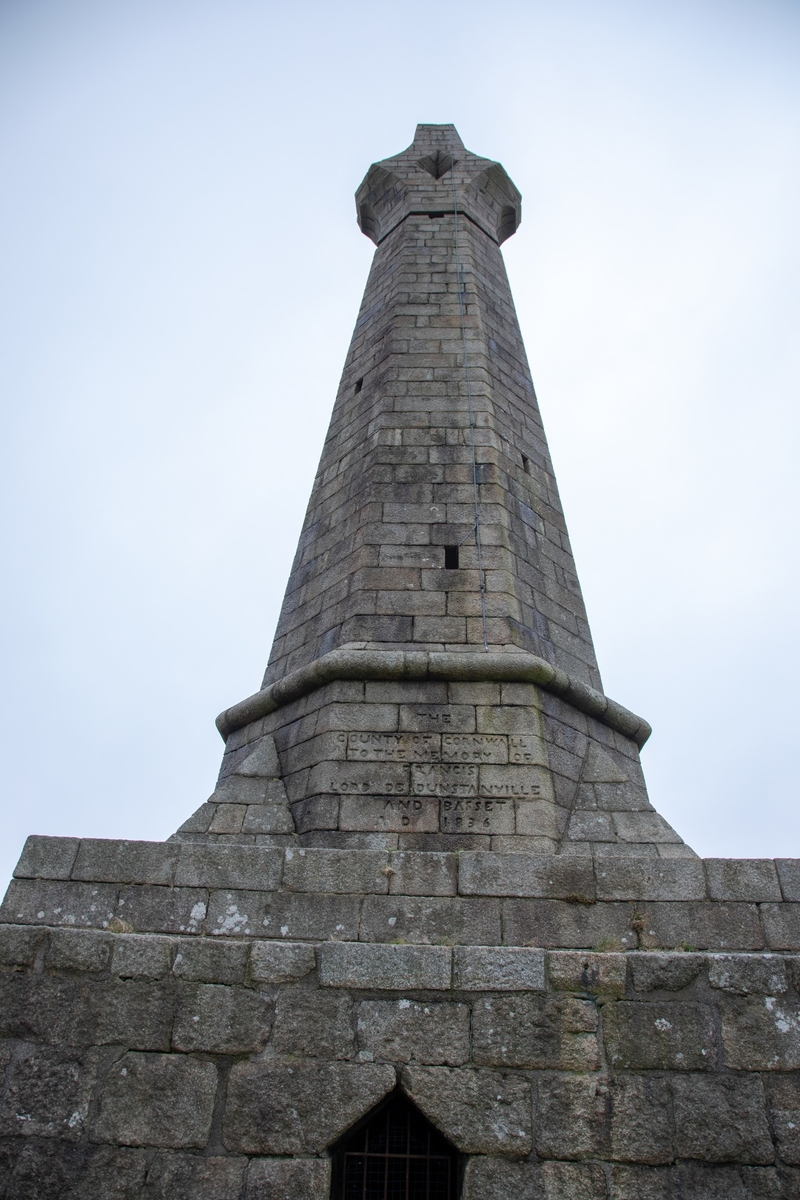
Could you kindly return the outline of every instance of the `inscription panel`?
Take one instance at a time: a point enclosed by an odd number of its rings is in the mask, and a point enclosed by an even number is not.
[[[499,766],[488,765],[480,767],[480,779],[479,796],[514,799],[529,799],[540,798],[550,800],[554,799],[550,772],[540,767],[515,765]]]
[[[544,740],[540,736],[529,734],[515,734],[508,737],[508,762],[512,764],[533,764],[547,766],[548,762]]]
[[[409,767],[400,763],[375,764],[367,762],[323,762],[313,767],[310,773],[307,789],[307,795],[323,793],[350,794],[409,794]]]
[[[418,764],[411,767],[411,790],[416,795],[439,796],[468,796],[477,797],[479,785],[479,767],[475,765],[453,764]]]
[[[508,739],[502,735],[492,735],[443,733],[441,740],[441,757],[443,762],[454,763],[460,762],[469,763],[506,763],[508,759]]]
[[[439,801],[431,798],[383,796],[358,797],[348,796],[342,799],[340,806],[339,829],[343,831],[386,832],[408,832],[435,833],[439,831]]]
[[[399,762],[428,761],[438,761],[440,757],[440,738],[439,734],[423,733],[404,733],[398,734],[361,731],[349,732],[347,739],[347,761]]]
[[[513,834],[515,830],[514,802],[505,800],[479,799],[455,797],[441,800],[440,820],[442,833],[462,833],[469,832],[489,834]]]

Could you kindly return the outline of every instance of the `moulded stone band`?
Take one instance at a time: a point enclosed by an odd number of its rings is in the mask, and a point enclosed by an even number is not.
[[[340,649],[328,653],[227,709],[217,717],[216,725],[224,740],[231,733],[257,720],[329,683],[342,680],[428,680],[460,682],[516,682],[533,683],[564,699],[574,707],[634,741],[640,749],[653,731],[646,721],[601,693],[537,656],[525,653],[440,652]]]

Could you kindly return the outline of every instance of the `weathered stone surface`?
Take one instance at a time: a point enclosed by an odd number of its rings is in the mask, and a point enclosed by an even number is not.
[[[571,895],[593,898],[595,894],[595,880],[592,860],[566,856],[541,856],[524,854],[466,853],[459,856],[459,892],[464,895],[523,896],[564,898]]]
[[[358,1044],[363,1058],[407,1063],[413,1061],[424,1064],[457,1066],[468,1061],[470,1054],[470,1011],[468,1006],[456,1003],[418,1002],[402,999],[395,1001],[366,1001],[358,1009]]]
[[[602,1077],[589,1074],[569,1074],[555,1075],[548,1073],[536,1076],[535,1117],[534,1123],[536,1152],[541,1158],[582,1159],[602,1156],[607,1135],[607,1088]]]
[[[543,1200],[604,1200],[607,1195],[604,1173],[600,1164],[583,1164],[560,1162],[544,1162],[541,1168],[542,1193]]]
[[[379,989],[386,990],[426,989],[437,990],[450,988],[452,972],[452,950],[448,947],[393,945],[380,945],[360,943],[325,943],[318,948],[320,982],[323,986]]]
[[[223,1140],[227,1150],[248,1154],[271,1155],[322,1153],[329,1144],[379,1101],[395,1085],[395,1071],[389,1066],[366,1064],[297,1062],[287,1066],[266,1062],[240,1062],[231,1069],[223,1125]]]
[[[14,1059],[8,1071],[8,1078],[0,1106],[0,1136],[9,1137],[17,1136],[55,1138],[66,1142],[79,1140],[85,1136],[91,1096],[95,1080],[96,1064],[94,1056],[85,1057],[59,1049],[24,1047]]]
[[[9,1038],[46,1044],[72,1043],[72,1029],[74,1017],[81,1009],[85,994],[85,984],[78,979],[36,974],[32,975],[3,972],[0,976],[0,1038]]]
[[[794,903],[783,903],[781,904],[764,904],[761,908],[761,913],[767,945],[774,950],[800,950],[800,904]]]
[[[183,938],[178,946],[173,965],[173,973],[184,980],[214,983],[236,984],[244,982],[248,966],[250,947],[246,944],[207,938],[193,940]]]
[[[253,980],[270,983],[284,983],[302,978],[316,967],[316,958],[314,947],[306,943],[286,943],[259,941],[253,943],[250,958],[250,969]]]
[[[171,885],[180,848],[176,843],[133,841],[110,839],[82,839],[71,872],[71,878],[77,880],[122,883],[143,883]]]
[[[500,904],[498,900],[481,900],[472,898],[367,896],[363,904],[360,932],[361,940],[375,942],[399,940],[419,944],[470,944],[495,945],[501,942]]]
[[[705,859],[704,864],[708,881],[708,894],[711,899],[722,900],[767,902],[782,900],[782,895],[775,864],[771,859]]]
[[[355,1052],[355,1024],[352,1000],[344,994],[314,989],[285,991],[277,1001],[272,1045],[277,1053],[301,1057],[336,1059],[351,1059]]]
[[[119,1045],[138,1050],[168,1050],[173,1007],[171,988],[162,982],[131,980],[116,980],[106,984],[90,983],[72,1019],[72,1040],[87,1045]]]
[[[674,1077],[671,1083],[673,1095],[676,1157],[714,1162],[768,1163],[773,1161],[774,1152],[766,1118],[764,1089],[758,1076],[697,1076]]]
[[[43,929],[22,925],[8,925],[0,925],[0,966],[17,967],[27,967],[33,964],[37,951],[46,935]]]
[[[455,896],[457,889],[457,872],[458,856],[452,853],[442,852],[395,852],[390,855],[390,893],[402,895],[444,896]]]
[[[704,900],[706,896],[706,881],[701,860],[686,859],[666,860],[662,859],[614,857],[613,861],[597,866],[596,873],[598,899],[647,901],[670,900],[677,901]]]
[[[595,1070],[599,1062],[599,1051],[596,1033],[598,1025],[597,1010],[591,1002],[566,997],[546,998],[522,994],[515,996],[480,999],[473,1009],[473,1060],[480,1065],[577,1070]]]
[[[50,932],[45,963],[48,968],[58,970],[71,970],[89,972],[100,972],[105,970],[110,963],[114,936],[93,930],[77,930],[57,929]]]
[[[701,950],[761,950],[764,946],[764,933],[761,922],[764,909],[775,906],[763,906],[761,912],[755,904],[710,902],[698,903],[674,903],[654,902],[647,905],[645,926],[641,937],[644,947],[673,949],[679,947]],[[782,905],[783,910],[794,906]],[[800,924],[798,924],[798,936],[800,941]]]
[[[706,1070],[714,1068],[716,1051],[712,1011],[705,1005],[690,1003],[634,1002],[618,1001],[605,1007],[604,1016],[605,1040],[611,1066],[619,1069]]]
[[[456,1069],[444,1067],[411,1066],[403,1069],[402,1084],[407,1093],[432,1122],[465,1154],[496,1154],[520,1157],[527,1155],[531,1148],[531,1096],[528,1082],[512,1074],[489,1070]]]
[[[669,1116],[669,1089],[665,1079],[648,1075],[621,1074],[612,1080],[608,1088],[608,1102],[610,1110],[609,1144],[606,1151],[607,1157],[613,1160],[654,1164],[667,1163],[673,1159],[672,1134]]]
[[[172,1038],[173,1048],[186,1052],[199,1051],[222,1054],[258,1053],[265,1045],[271,1029],[273,1012],[271,1000],[257,992],[244,988],[211,984],[185,984],[178,991],[177,1006]]]
[[[68,879],[79,848],[80,840],[76,838],[64,838],[33,835],[27,838],[22,854],[14,872],[14,878],[37,878],[53,880]]]
[[[237,1200],[241,1193],[247,1162],[245,1158],[214,1156],[210,1157],[163,1152],[158,1152],[150,1166],[147,1176],[146,1200],[230,1200]]]
[[[278,1159],[261,1159],[252,1161],[248,1173],[247,1181],[246,1200],[327,1200],[330,1187],[330,1160],[326,1158],[310,1158]]]
[[[499,1158],[480,1155],[471,1157],[466,1166],[463,1190],[463,1200],[512,1200],[541,1200],[542,1194],[541,1171],[535,1164],[510,1162]]]
[[[761,955],[709,955],[707,959],[709,982],[712,987],[743,995],[754,993],[762,995],[780,995],[786,992],[788,985],[784,962],[780,956],[771,954]]]
[[[778,995],[760,995],[741,999],[728,998],[721,1005],[721,1026],[725,1065],[733,1069],[762,1071],[767,1070],[792,1070],[800,1068],[800,1008],[797,1001]]]
[[[309,894],[274,893],[268,898],[263,919],[258,930],[261,937],[277,937],[295,940],[355,939],[358,935],[361,902],[358,897],[332,894],[319,895]]]
[[[634,952],[625,956],[630,968],[635,991],[642,993],[653,991],[680,991],[687,987],[694,981],[705,966],[705,956],[698,954],[675,952],[677,953]]]
[[[283,855],[281,851],[239,844],[234,845],[191,843],[180,846],[180,856],[175,875],[175,885],[194,888],[221,888],[271,890],[279,886],[283,867]]]
[[[183,944],[175,939],[160,935],[121,935],[114,936],[113,944],[112,973],[124,978],[143,978],[162,979],[171,971],[172,959],[178,946]]]
[[[578,948],[610,950],[632,949],[637,943],[636,933],[630,927],[636,911],[633,905],[627,902],[595,904],[576,900],[572,902],[524,899],[503,900],[503,941],[509,945],[529,945],[547,948]]]
[[[378,851],[290,848],[285,851],[284,887],[290,891],[357,894],[362,893],[386,893],[388,889],[388,854]]]
[[[164,1054],[127,1053],[110,1067],[91,1132],[94,1139],[122,1143],[128,1145],[202,1149],[208,1141],[217,1082],[217,1069],[211,1062]]]
[[[587,993],[604,997],[621,997],[625,992],[627,955],[612,953],[593,954],[570,951],[550,951],[547,955],[547,965],[550,984],[555,990]]]
[[[544,952],[522,947],[498,947],[466,946],[454,948],[454,988],[468,991],[493,991],[506,990],[545,991]]]
[[[0,909],[0,922],[20,923],[27,925],[40,925],[105,928],[114,915],[117,903],[118,889],[115,885],[31,879],[14,879],[10,884]]]
[[[767,1079],[766,1090],[770,1120],[774,1131],[778,1155],[783,1162],[793,1165],[800,1165],[800,1075],[794,1074],[787,1075],[781,1074]]]
[[[204,929],[209,895],[204,889],[129,885],[120,889],[117,916],[131,926],[135,932],[177,933],[201,933]]]

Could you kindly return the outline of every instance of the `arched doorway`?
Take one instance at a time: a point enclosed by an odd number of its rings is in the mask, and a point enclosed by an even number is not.
[[[333,1171],[331,1200],[457,1200],[460,1189],[461,1155],[401,1091],[395,1090],[332,1147]]]

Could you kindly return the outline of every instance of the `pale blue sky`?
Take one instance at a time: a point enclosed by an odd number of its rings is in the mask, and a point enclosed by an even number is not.
[[[402,6],[239,0],[5,0],[0,7],[0,150],[3,165],[0,383],[3,401],[3,830],[0,876],[8,878],[27,832],[163,839],[211,792],[222,749],[213,717],[258,687],[373,247],[356,229],[352,194],[370,162],[405,148],[418,121],[454,121],[470,150],[501,160],[523,193],[523,225],[504,250],[551,445],[607,692],[651,721],[656,732],[642,755],[654,803],[701,854],[800,856],[800,787],[796,774],[800,648],[798,478],[800,451],[800,3],[612,0],[480,4],[409,0]]]

